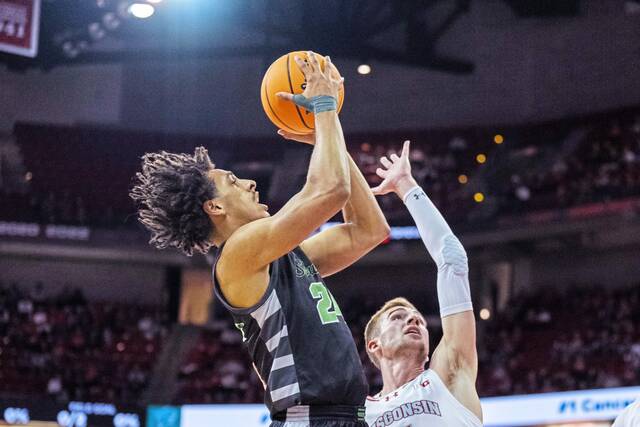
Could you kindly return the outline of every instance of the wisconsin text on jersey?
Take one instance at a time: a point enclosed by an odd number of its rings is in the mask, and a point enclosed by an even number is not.
[[[391,410],[385,412],[379,417],[375,421],[370,427],[384,427],[392,425],[393,423],[410,417],[416,415],[424,414],[442,417],[438,403],[430,400],[420,400],[402,404],[401,405]]]

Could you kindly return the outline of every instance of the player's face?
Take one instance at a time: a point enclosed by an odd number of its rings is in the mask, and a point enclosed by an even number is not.
[[[248,222],[269,216],[267,205],[259,203],[259,193],[256,189],[256,181],[237,178],[233,172],[221,169],[214,169],[209,172],[209,176],[214,182],[217,192],[216,198],[224,208],[224,214],[241,222]]]
[[[403,307],[395,307],[383,314],[383,319],[381,319],[381,332],[379,338],[379,343],[382,353],[382,357],[387,357],[391,358],[395,355],[401,353],[408,354],[426,362],[429,349],[429,337],[424,317],[418,311]]]

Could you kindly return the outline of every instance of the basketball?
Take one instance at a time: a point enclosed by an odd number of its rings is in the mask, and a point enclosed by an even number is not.
[[[264,75],[261,87],[261,100],[264,111],[273,124],[279,128],[299,135],[310,134],[315,130],[314,114],[287,100],[281,99],[275,95],[279,92],[286,92],[296,94],[302,94],[306,83],[304,75],[294,60],[296,55],[307,62],[307,53],[303,51],[295,51],[282,56],[273,62]],[[344,100],[344,86],[339,89],[338,106],[338,112],[340,111]],[[317,54],[318,60],[323,70],[325,62],[324,56]]]

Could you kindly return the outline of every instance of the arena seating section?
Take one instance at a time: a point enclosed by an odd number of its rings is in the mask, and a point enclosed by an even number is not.
[[[588,288],[573,287],[565,294],[550,290],[544,290],[525,299],[520,299],[514,307],[491,321],[488,325],[483,342],[479,342],[480,354],[480,373],[479,389],[483,395],[499,395],[637,385],[640,381],[640,332],[636,326],[640,321],[640,282],[635,287],[616,291],[608,290],[603,286]]]
[[[413,140],[413,171],[451,223],[473,224],[473,218],[491,219],[528,214],[532,211],[561,210],[591,204],[636,200],[640,194],[640,113],[638,109],[528,127],[454,130],[349,137],[349,150],[373,186],[379,182],[375,172],[379,156],[399,150],[403,139]],[[22,292],[6,283],[0,286],[0,394],[61,398],[135,402],[142,395],[166,335],[165,314],[158,308],[89,302],[72,290],[56,298]],[[640,328],[640,292],[637,288],[615,291],[601,286],[573,288],[570,296],[551,289],[539,290],[482,323],[478,343],[480,364],[478,386],[481,396],[634,385],[640,382]],[[30,177],[27,193],[14,193],[1,188],[0,220],[83,225],[119,228],[136,227],[135,211],[126,194],[142,153],[162,147],[188,152],[198,145],[206,145],[220,166],[277,162],[286,144],[274,141],[245,140],[237,141],[181,136],[163,136],[106,130],[19,125],[14,132]],[[175,403],[238,402],[261,402],[262,388],[227,314],[202,332],[199,342],[181,363]],[[365,357],[362,335],[365,322],[383,301],[341,302],[361,354],[373,393],[381,387],[381,376]],[[392,224],[411,223],[401,203],[393,195],[380,200]],[[487,216],[474,217],[474,209],[485,209],[472,201],[473,192],[482,190],[487,196],[487,204],[494,207]],[[526,175],[516,168],[520,164],[539,165]],[[474,157],[482,151],[488,158],[488,163],[479,166]],[[492,143],[497,131],[506,136],[502,145]],[[266,195],[270,180],[264,176],[259,184]],[[434,346],[441,333],[436,327],[431,333]],[[469,176],[469,184],[458,183],[460,173]]]
[[[134,227],[136,223],[136,209],[128,195],[135,174],[140,168],[143,153],[165,149],[180,152],[193,152],[194,147],[202,145],[206,146],[215,162],[223,165],[245,163],[265,159],[275,161],[282,151],[282,146],[273,144],[259,144],[255,141],[234,141],[179,135],[162,135],[97,129],[71,128],[44,126],[18,125],[15,130],[15,136],[24,160],[24,165],[29,174],[28,191],[24,193],[14,192],[7,194],[0,189],[3,199],[7,201],[0,208],[0,220],[31,221],[48,224],[86,225],[111,228]]]
[[[41,284],[34,286],[34,292],[26,293],[13,286],[0,285],[0,390],[0,395],[7,397],[47,397],[66,401],[70,400],[131,403],[137,401],[148,383],[151,370],[161,349],[163,338],[166,334],[166,325],[162,311],[156,308],[133,305],[87,302],[81,292],[69,290],[56,297],[44,297],[42,291],[45,286]]]
[[[87,400],[128,403],[137,401],[148,384],[153,366],[161,349],[167,331],[164,314],[157,308],[87,302],[79,291],[70,291],[54,298],[42,298],[36,291],[28,295],[14,287],[3,286],[0,290],[0,395],[8,397],[51,397],[62,400]],[[640,324],[640,284],[633,288],[610,291],[600,286],[571,288],[571,295],[546,289],[513,302],[509,309],[480,323],[478,341],[479,363],[478,389],[481,396],[488,396],[636,385],[640,382],[640,332],[634,325]],[[239,334],[225,312],[202,331],[198,342],[181,363],[175,403],[252,403],[262,401],[262,385],[253,371]],[[371,299],[342,302],[373,393],[381,389],[381,377],[378,370],[370,363],[364,351],[363,333],[368,317],[384,302]],[[431,349],[440,341],[441,333],[437,326],[430,326]]]
[[[412,164],[415,175],[450,221],[462,226],[481,220],[492,220],[499,216],[572,207],[591,203],[625,199],[640,196],[640,112],[633,110],[540,125],[507,128],[444,130],[348,136],[349,149],[371,185],[380,182],[375,173],[379,156],[399,151],[404,138],[413,140]],[[253,139],[228,140],[178,135],[162,135],[95,129],[18,125],[15,133],[30,179],[27,192],[20,194],[0,189],[4,202],[0,207],[0,220],[113,227],[135,227],[135,209],[127,196],[142,153],[163,148],[191,152],[196,145],[206,145],[220,167],[235,169],[240,165],[263,169],[257,183],[263,196],[269,193],[270,175],[264,172],[264,165],[277,165],[288,142]],[[379,200],[392,225],[410,222],[401,203],[394,196],[385,196]],[[475,203],[472,196],[479,190],[487,196],[484,204]],[[505,143],[498,145],[493,143],[494,134],[504,133]],[[578,140],[568,145],[571,133],[583,129]],[[476,154],[486,154],[487,162],[481,165],[476,162]],[[468,184],[458,183],[460,174],[468,176]]]
[[[636,385],[640,382],[640,331],[633,326],[640,323],[640,284],[634,288],[608,292],[601,287],[572,289],[570,295],[546,289],[515,302],[509,309],[481,325],[482,331],[478,338],[479,368],[478,389],[481,397]],[[194,403],[218,401],[241,402],[260,402],[262,398],[262,386],[254,373],[247,356],[237,357],[243,350],[239,337],[229,322],[225,330],[218,324],[215,332],[207,331],[203,332],[199,343],[184,362],[182,369],[183,385],[176,399],[176,403]],[[381,389],[382,382],[381,375],[365,355],[363,337],[364,327],[370,316],[384,301],[360,300],[341,304],[353,333],[373,394]],[[430,326],[431,350],[439,342],[442,332],[436,327]]]

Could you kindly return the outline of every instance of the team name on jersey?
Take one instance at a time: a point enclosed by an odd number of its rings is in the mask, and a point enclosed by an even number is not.
[[[296,277],[301,278],[312,278],[319,273],[317,269],[314,264],[305,265],[303,261],[293,253],[292,254],[294,261],[296,273]]]
[[[391,425],[395,422],[397,422],[412,416],[424,414],[429,415],[442,416],[438,403],[430,400],[421,400],[403,404],[389,411],[384,412],[370,427],[386,427]]]

